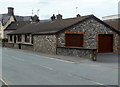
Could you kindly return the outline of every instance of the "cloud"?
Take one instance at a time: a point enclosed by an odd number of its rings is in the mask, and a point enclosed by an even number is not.
[[[51,4],[49,2],[45,1],[39,1],[38,4],[45,5]]]
[[[3,3],[3,2],[8,3],[8,2],[11,3],[11,2],[14,3],[32,3],[30,2],[35,3],[39,2],[39,0],[33,0],[35,1],[31,0],[1,0],[0,2]]]
[[[80,15],[85,15],[94,14],[100,17],[102,17],[104,15],[116,14],[118,11],[117,12],[118,6],[118,1],[120,1],[120,0],[0,0],[0,12],[5,13],[7,12],[7,7],[11,6],[15,8],[15,14],[22,15],[31,15],[32,11],[33,8],[34,10],[34,14],[37,14],[37,10],[40,9],[40,13],[41,19],[50,17],[49,16],[53,14],[58,14],[58,11],[62,14],[64,18],[68,17],[72,17],[76,15],[78,13],[82,14]],[[77,12],[76,11],[75,7],[78,7]]]

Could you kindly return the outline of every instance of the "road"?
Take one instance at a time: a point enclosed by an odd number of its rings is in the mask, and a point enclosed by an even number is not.
[[[79,63],[70,62],[70,61],[61,60],[57,59],[57,60],[51,57],[46,56],[36,55],[38,54],[33,54],[30,52],[14,49],[7,48],[3,48],[0,53],[1,56],[2,54],[2,77],[5,82],[10,85],[118,85],[118,65],[116,62],[112,63],[105,63],[97,62],[93,62],[89,60],[85,61],[83,60],[79,61]]]

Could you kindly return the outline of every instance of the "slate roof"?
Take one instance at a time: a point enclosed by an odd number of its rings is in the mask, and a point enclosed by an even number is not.
[[[117,19],[113,20],[103,21],[105,22],[109,25],[116,29],[116,30],[120,31],[120,19]]]
[[[6,24],[10,17],[11,16],[9,16],[6,14],[0,14],[0,20],[3,24],[4,26]]]
[[[13,22],[9,25],[8,26],[4,31],[9,30],[16,30],[30,23],[30,21],[15,21],[17,22]]]
[[[68,29],[75,25],[76,25],[88,19],[93,18],[99,22],[103,24],[107,27],[111,29],[113,31],[118,32],[116,33],[120,34],[120,32],[107,24],[99,19],[93,15],[89,15],[87,16],[83,16],[72,18],[66,19],[56,20],[48,22],[44,22],[40,23],[42,22],[36,23],[32,23],[31,21],[31,24],[28,24],[23,27],[22,27],[11,33],[8,34],[53,34],[58,33],[66,29]]]
[[[31,33],[35,33],[33,34],[38,33],[54,33],[60,31],[60,30],[72,25],[89,17],[90,16],[83,16],[79,18],[75,17],[77,18],[73,18],[65,19],[50,21],[46,22],[42,22],[34,23],[31,22],[31,24],[29,24],[9,34],[20,34]]]
[[[30,21],[30,20],[32,16],[18,16],[16,15],[14,16],[16,21]]]
[[[14,15],[15,21],[30,21],[30,20],[32,16],[19,16],[15,15],[15,17]],[[4,26],[6,24],[10,17],[8,14],[0,14],[0,20]]]

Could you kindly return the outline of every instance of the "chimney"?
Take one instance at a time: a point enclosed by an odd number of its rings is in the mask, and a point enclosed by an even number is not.
[[[61,20],[62,19],[62,15],[60,14],[57,15],[57,20]]]
[[[51,19],[53,22],[56,18],[54,14],[53,15],[51,18]]]
[[[9,16],[13,16],[14,14],[14,8],[10,7],[8,7],[8,14]]]
[[[35,22],[39,22],[40,21],[38,16],[36,15],[35,14],[32,18],[32,21]]]
[[[75,15],[78,17],[81,17],[81,15],[79,14]]]

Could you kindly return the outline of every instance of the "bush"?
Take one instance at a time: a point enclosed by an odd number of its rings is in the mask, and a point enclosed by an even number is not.
[[[0,44],[2,41],[2,39],[0,39]]]
[[[8,42],[8,39],[2,39],[2,42]]]

